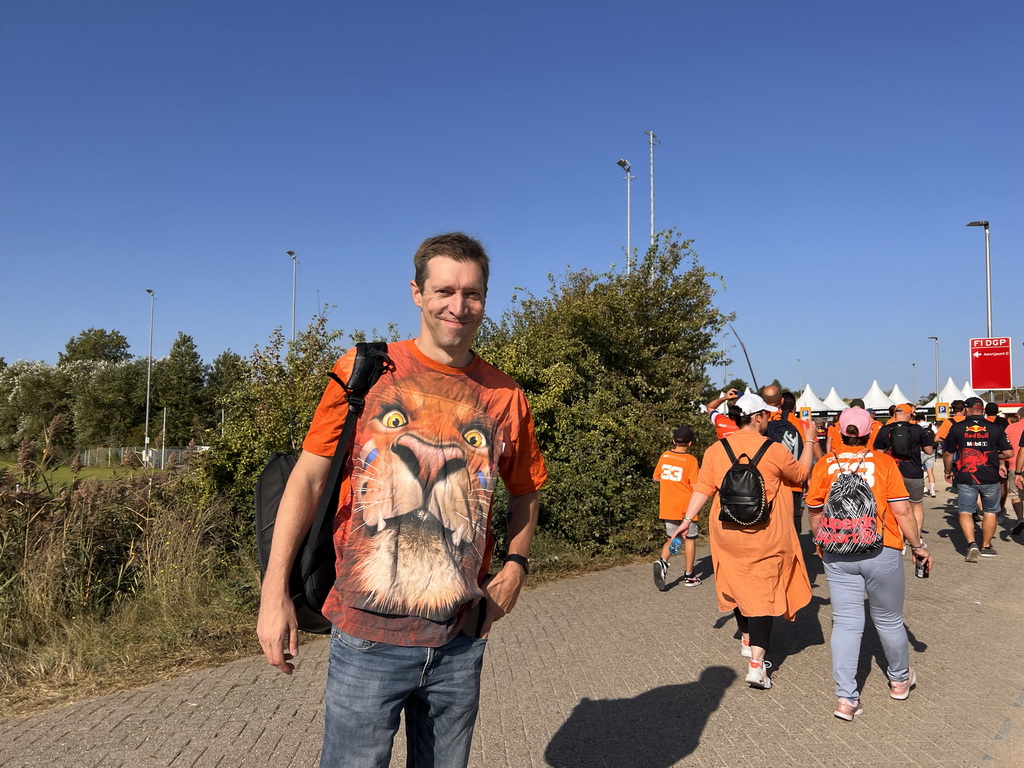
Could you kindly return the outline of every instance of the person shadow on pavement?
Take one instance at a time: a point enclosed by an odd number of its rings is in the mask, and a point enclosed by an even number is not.
[[[613,765],[661,768],[675,765],[696,750],[710,715],[718,708],[726,690],[737,678],[735,670],[722,666],[705,668],[696,682],[654,688],[629,699],[581,700],[550,741],[545,751],[545,762],[555,768],[578,768],[582,766]]]

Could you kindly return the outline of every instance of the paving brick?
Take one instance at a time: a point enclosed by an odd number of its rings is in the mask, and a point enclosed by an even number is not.
[[[469,763],[488,768],[538,766],[769,766],[1024,765],[1024,670],[1016,640],[1024,635],[1024,614],[1019,601],[1019,575],[1024,564],[1024,537],[1014,541],[1001,526],[1000,557],[968,565],[954,548],[961,535],[950,531],[942,495],[926,501],[926,531],[938,564],[930,580],[907,579],[906,617],[919,684],[907,702],[889,699],[873,630],[866,631],[862,665],[864,714],[851,723],[836,721],[828,642],[831,633],[828,588],[819,563],[809,559],[815,601],[791,623],[777,622],[769,657],[775,664],[771,691],[754,690],[745,685],[734,620],[716,611],[713,576],[697,589],[672,588],[660,594],[651,583],[649,564],[622,567],[538,587],[523,594],[513,615],[496,625],[484,663],[481,710]],[[218,768],[270,765],[315,766],[318,759],[328,641],[320,637],[303,645],[296,674],[284,677],[256,656],[136,690],[94,698],[23,719],[0,719],[0,764],[10,768],[161,765]],[[698,541],[698,570],[711,573],[706,538]],[[396,737],[392,766],[405,765],[404,735]]]

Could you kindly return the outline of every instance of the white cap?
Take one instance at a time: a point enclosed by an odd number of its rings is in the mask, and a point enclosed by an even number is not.
[[[748,393],[743,395],[735,401],[735,406],[739,408],[743,415],[750,415],[761,411],[776,412],[778,408],[768,405],[763,398],[756,394]]]

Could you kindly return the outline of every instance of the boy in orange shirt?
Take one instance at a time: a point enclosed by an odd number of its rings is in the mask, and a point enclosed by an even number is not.
[[[680,525],[692,492],[693,484],[696,480],[699,468],[698,460],[689,453],[695,435],[688,426],[680,426],[673,434],[673,447],[661,455],[653,476],[659,484],[660,506],[659,516],[665,523],[666,533],[669,537],[663,546],[660,558],[654,563],[653,570],[654,581],[659,591],[664,591],[675,532]],[[691,524],[683,541],[685,571],[682,581],[684,587],[696,587],[702,583],[693,571],[695,560],[695,540],[699,532],[698,526]]]

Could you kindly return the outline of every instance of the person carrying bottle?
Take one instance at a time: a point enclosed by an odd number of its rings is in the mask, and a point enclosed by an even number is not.
[[[844,441],[813,468],[806,499],[811,530],[823,559],[833,615],[831,645],[833,677],[837,699],[834,716],[847,722],[863,712],[856,677],[865,621],[864,597],[867,593],[869,613],[885,654],[890,698],[905,700],[916,683],[916,674],[910,666],[908,638],[903,619],[905,580],[901,553],[906,538],[916,561],[923,565],[926,573],[932,569],[932,556],[922,540],[920,528],[913,513],[904,480],[894,459],[878,450],[868,449],[873,419],[866,410],[856,407],[842,411],[839,421]],[[837,527],[836,542],[855,525],[854,512],[873,510],[870,528],[873,538],[878,530],[883,536],[870,551],[847,554],[826,552],[818,531],[828,513],[826,504],[843,506],[850,516],[849,525]],[[830,498],[833,486],[843,474],[861,475],[865,494],[859,498],[853,489],[841,500]]]
[[[670,556],[678,554],[681,544],[684,554],[685,572],[683,576],[683,587],[699,587],[702,581],[694,572],[696,542],[699,530],[696,524],[690,526],[683,539],[674,538],[674,534],[680,524],[698,474],[699,465],[697,459],[689,453],[694,440],[694,434],[691,428],[684,425],[676,429],[673,434],[673,447],[660,456],[653,478],[659,483],[660,509],[659,518],[665,522],[666,533],[669,537],[664,544],[659,559],[654,563],[653,570],[654,583],[660,591],[665,591]]]

